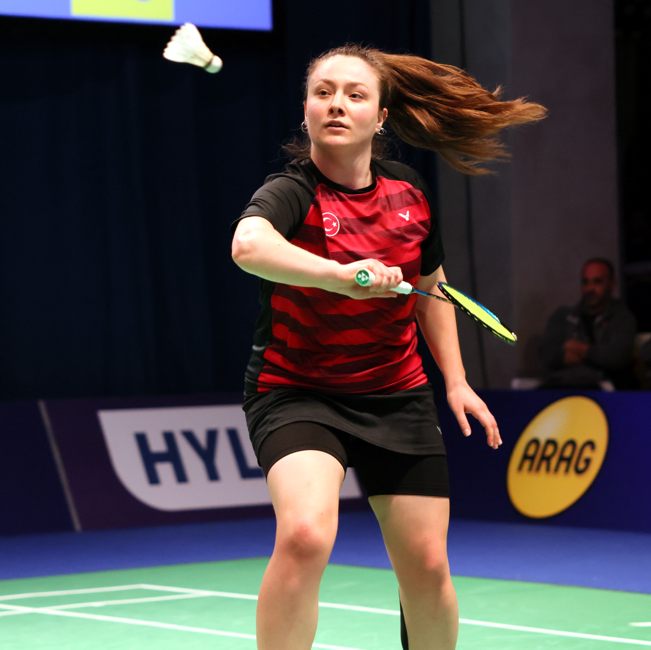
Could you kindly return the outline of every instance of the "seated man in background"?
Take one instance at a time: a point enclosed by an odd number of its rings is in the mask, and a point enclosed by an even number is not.
[[[639,351],[639,359],[641,370],[640,369],[641,379],[641,388],[647,390],[651,390],[651,339],[648,339],[641,347]]]
[[[547,324],[540,350],[541,359],[546,372],[542,387],[598,388],[607,380],[617,388],[635,388],[633,369],[634,340],[636,332],[635,318],[622,301],[612,297],[615,286],[614,267],[609,260],[601,258],[591,258],[583,264],[581,275],[581,301],[573,307],[560,307],[551,317]]]

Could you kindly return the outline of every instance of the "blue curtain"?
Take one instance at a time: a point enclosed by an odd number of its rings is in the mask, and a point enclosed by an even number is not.
[[[311,56],[346,41],[362,41],[389,50],[429,54],[428,3],[365,0],[334,9],[297,0],[276,0],[274,32],[264,33],[203,30],[206,41],[225,61],[223,72],[213,77],[194,67],[166,62],[160,54],[173,29],[165,27],[0,18],[0,228],[0,400],[117,395],[171,394],[240,390],[256,311],[257,281],[238,270],[230,259],[230,224],[266,175],[283,165],[280,148],[302,121],[301,86],[305,65]],[[433,157],[405,156],[421,162],[418,167],[433,179]]]

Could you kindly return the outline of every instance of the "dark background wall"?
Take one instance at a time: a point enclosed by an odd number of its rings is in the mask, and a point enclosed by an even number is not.
[[[596,243],[589,252],[617,255],[618,221],[615,182],[612,0],[581,1],[568,15],[565,2],[550,2],[538,14],[507,0],[481,2],[360,0],[337,12],[296,0],[276,0],[274,32],[252,33],[203,30],[207,42],[226,62],[219,76],[163,60],[160,53],[172,30],[162,27],[0,18],[0,304],[0,399],[159,394],[239,390],[255,314],[257,282],[234,267],[229,256],[229,226],[266,174],[282,166],[280,148],[302,121],[300,86],[307,60],[324,49],[349,40],[367,42],[388,50],[407,51],[466,66],[487,86],[505,82],[507,95],[524,93],[553,107],[551,120],[513,136],[514,163],[492,179],[469,182],[437,167],[434,156],[404,150],[398,153],[421,170],[439,193],[451,278],[492,305],[528,337],[540,322],[540,308],[574,296],[574,276],[584,251],[566,240],[558,256],[559,225],[578,217],[577,236],[588,223]],[[519,353],[478,337],[475,327],[463,323],[462,336],[472,378],[477,385],[503,386],[520,365]],[[566,149],[574,158],[558,158],[564,134],[587,110],[591,116],[581,143]],[[560,178],[569,184],[565,168],[576,171],[580,186],[556,186],[552,204],[547,189]],[[600,207],[588,214],[571,201],[558,208],[570,193]],[[596,165],[594,155],[600,157],[599,175],[578,174],[583,162]],[[609,130],[596,147],[585,144],[605,122]],[[537,298],[535,311],[524,299],[531,290]],[[592,93],[579,91],[598,80],[603,84]],[[577,93],[568,93],[568,78],[574,79]]]
[[[508,386],[512,376],[537,374],[537,344],[548,315],[560,304],[571,304],[577,300],[581,263],[591,256],[606,256],[618,263],[620,246],[618,221],[615,68],[612,0],[592,0],[531,2],[441,0],[433,4],[433,57],[449,60],[471,71],[487,88],[502,85],[506,97],[527,96],[546,105],[550,114],[541,124],[512,131],[507,137],[514,157],[509,164],[496,166],[494,176],[468,179],[439,166],[439,193],[448,249],[453,251],[448,271],[516,329],[522,342],[515,348],[508,349],[470,324],[462,322],[461,336],[472,381],[494,388]]]

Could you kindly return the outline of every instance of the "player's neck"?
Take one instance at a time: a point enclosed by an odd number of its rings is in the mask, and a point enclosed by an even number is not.
[[[330,150],[326,151],[312,146],[311,157],[320,172],[335,183],[354,190],[366,188],[372,184],[371,159],[370,149],[357,155],[351,155],[349,151],[334,152]]]

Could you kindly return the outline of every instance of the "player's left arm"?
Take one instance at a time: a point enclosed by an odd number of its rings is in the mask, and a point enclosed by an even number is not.
[[[463,364],[457,330],[455,309],[453,305],[419,295],[417,299],[417,321],[430,351],[444,377],[448,403],[457,420],[464,435],[469,436],[472,430],[465,414],[471,414],[478,420],[485,430],[489,446],[496,449],[502,444],[498,426],[494,417],[484,402],[467,383],[465,370]],[[421,277],[417,284],[417,288],[430,292],[436,292],[436,283],[446,281],[443,267],[439,266],[432,274]]]

